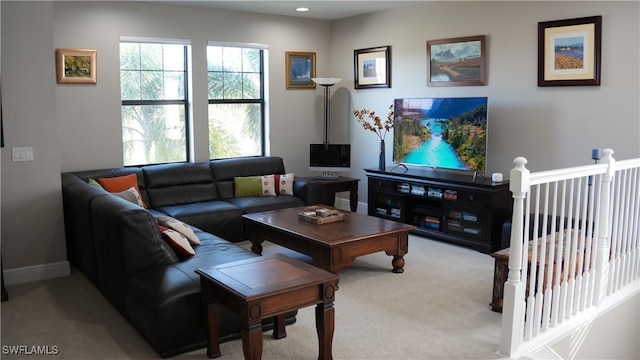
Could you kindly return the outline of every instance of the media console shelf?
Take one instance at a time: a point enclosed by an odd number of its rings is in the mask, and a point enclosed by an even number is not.
[[[383,171],[376,169],[365,169],[368,180],[368,215],[397,221],[417,226],[413,233],[470,247],[485,253],[490,253],[501,249],[501,232],[503,223],[511,218],[513,201],[508,181],[495,183],[481,176],[475,176],[471,173],[461,173],[435,169],[396,168]]]

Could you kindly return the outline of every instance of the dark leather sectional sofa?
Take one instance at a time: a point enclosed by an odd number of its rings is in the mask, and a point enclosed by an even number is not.
[[[248,157],[196,163],[179,163],[61,173],[67,250],[69,259],[140,333],[161,357],[167,357],[206,346],[206,327],[200,292],[200,284],[196,269],[258,256],[234,243],[246,239],[242,214],[321,203],[319,184],[298,179],[294,180],[294,195],[263,196],[234,198],[234,177],[276,174],[285,174],[283,160],[278,157]],[[186,259],[179,257],[163,239],[155,217],[160,215],[169,215],[192,226],[202,244],[194,247],[195,255]],[[136,173],[139,188],[147,209],[113,195],[98,187],[88,184],[90,178],[112,177],[125,175]],[[220,332],[222,342],[240,337],[240,321],[231,313],[223,310]],[[287,315],[287,324],[295,321],[296,311]],[[272,327],[270,322],[265,322],[265,330]]]

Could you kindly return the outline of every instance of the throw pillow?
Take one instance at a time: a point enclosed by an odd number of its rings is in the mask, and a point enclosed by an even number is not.
[[[112,194],[123,199],[128,201],[141,207],[144,207],[144,204],[139,194],[134,187],[130,187],[130,188],[124,191],[120,192],[110,193]]]
[[[134,187],[141,199],[136,173],[133,173],[128,175],[116,177],[104,178],[98,178],[99,182],[105,190],[112,193],[121,192],[126,190],[132,187]],[[146,208],[147,206],[143,203],[143,207]]]
[[[176,231],[163,226],[159,225],[163,240],[167,242],[178,255],[187,256],[192,256],[196,253],[190,244],[188,239],[183,235]]]
[[[276,188],[276,183],[275,176],[278,176],[276,175],[262,175],[261,179],[262,189],[262,195],[265,196],[275,196],[277,195]]]
[[[88,181],[89,184],[100,188],[103,189],[104,189],[102,185],[95,179],[91,178],[89,178]]]
[[[278,178],[277,179],[277,188],[276,190],[279,195],[293,195],[293,191],[294,173],[290,173],[288,174],[276,175],[280,177]]]
[[[194,245],[199,245],[202,243],[191,227],[187,224],[179,220],[169,216],[157,216],[156,219],[159,225],[169,228],[178,232],[187,238],[190,243]]]
[[[261,176],[250,176],[248,177],[234,177],[235,193],[235,197],[241,197],[260,196],[262,195],[262,191]]]

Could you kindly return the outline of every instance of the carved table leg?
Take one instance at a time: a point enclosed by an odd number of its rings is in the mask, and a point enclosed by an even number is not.
[[[329,360],[333,359],[332,354],[332,342],[334,330],[334,316],[335,311],[333,306],[333,302],[324,304],[324,302],[316,305],[315,313],[316,319],[316,327],[319,344],[319,353],[318,360]]]
[[[262,327],[261,322],[250,325],[244,325],[241,333],[242,337],[243,351],[245,359],[250,360],[260,360],[262,357]]]
[[[287,335],[285,327],[285,316],[286,315],[282,314],[275,317],[274,320],[273,337],[276,339],[281,339],[286,337]]]
[[[208,326],[207,325],[208,339],[207,356],[210,358],[216,358],[221,356],[219,344],[219,330],[221,309],[220,308],[220,304],[216,303],[206,303],[205,306],[207,316]]]
[[[262,240],[252,239],[250,240],[252,244],[251,249],[252,252],[258,254],[258,255],[262,255],[263,248],[262,245]]]
[[[404,267],[405,263],[404,258],[402,255],[393,255],[392,265],[393,267],[393,273],[403,273],[404,271]]]

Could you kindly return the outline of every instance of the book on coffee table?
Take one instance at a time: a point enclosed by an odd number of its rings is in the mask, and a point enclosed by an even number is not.
[[[336,209],[331,209],[314,206],[305,208],[305,211],[299,213],[299,219],[305,221],[317,224],[322,224],[345,220],[344,219],[344,214]]]

